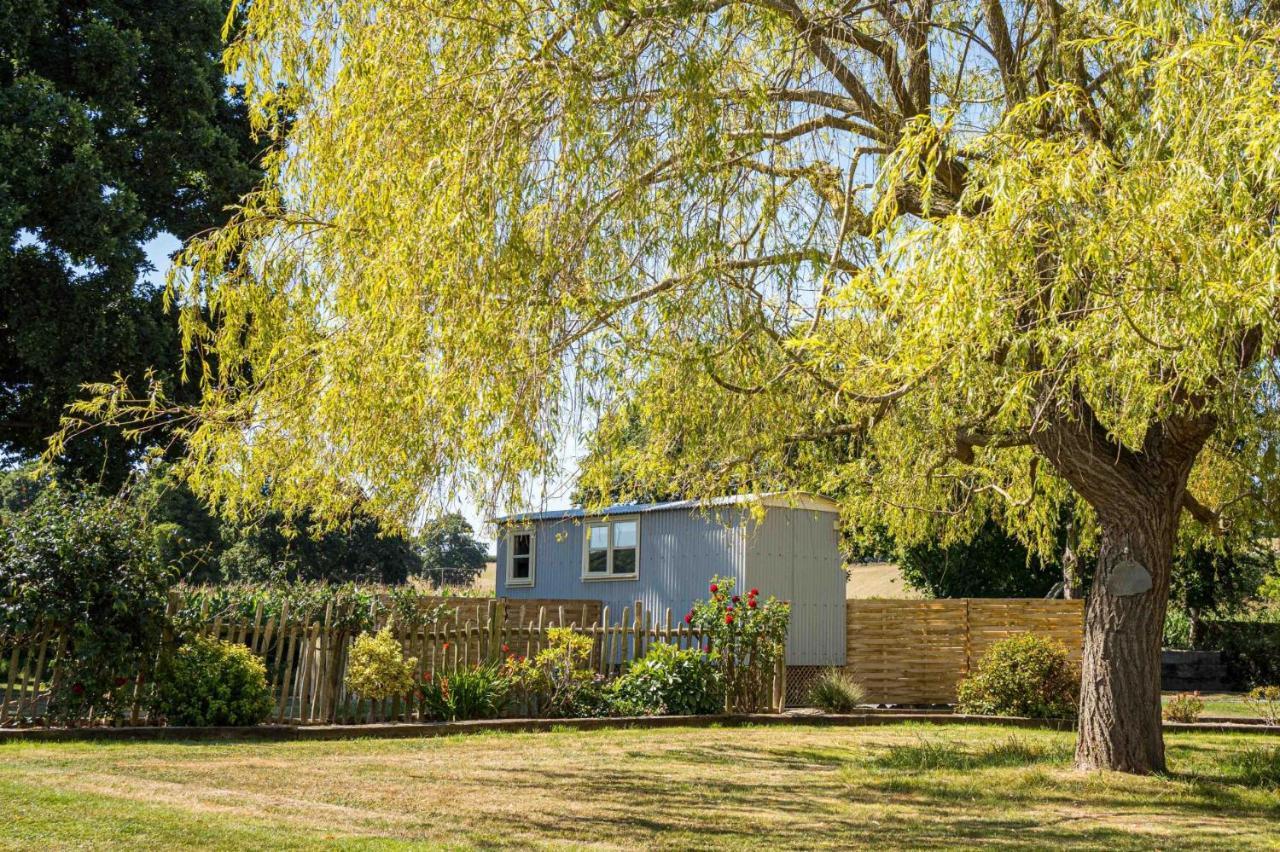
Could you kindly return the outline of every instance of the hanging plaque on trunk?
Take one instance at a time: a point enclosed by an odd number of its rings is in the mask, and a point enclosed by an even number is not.
[[[1127,558],[1122,560],[1114,566],[1105,583],[1106,588],[1108,593],[1114,596],[1130,596],[1144,593],[1150,590],[1153,584],[1151,574],[1142,564],[1134,560]]]

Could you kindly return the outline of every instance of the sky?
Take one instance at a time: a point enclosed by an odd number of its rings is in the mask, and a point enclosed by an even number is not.
[[[556,481],[531,483],[528,493],[540,495],[521,509],[529,511],[541,511],[568,508],[571,504],[569,498],[577,468],[577,461],[581,452],[579,445],[575,442],[564,448],[561,458],[561,469],[566,473]],[[145,245],[148,260],[153,269],[143,276],[146,280],[161,286],[171,265],[172,257],[180,247],[180,241],[172,235],[165,233],[152,240]],[[494,542],[494,531],[486,521],[490,514],[474,503],[468,503],[449,507],[462,513],[475,531],[477,539],[488,546],[492,553]]]

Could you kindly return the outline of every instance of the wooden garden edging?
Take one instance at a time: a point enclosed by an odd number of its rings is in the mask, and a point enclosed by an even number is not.
[[[795,726],[800,727],[866,727],[911,723],[938,726],[972,725],[1067,731],[1076,729],[1073,721],[990,716],[972,716],[948,713],[871,712],[850,714],[723,714],[699,716],[667,716],[564,719],[504,719],[441,723],[378,723],[362,725],[268,725],[252,727],[174,727],[22,728],[0,729],[0,749],[5,743],[87,741],[326,741],[362,738],[394,739],[439,737],[492,732],[530,733],[577,730]],[[1280,737],[1280,727],[1241,724],[1165,722],[1165,732],[1224,733]]]
[[[658,620],[638,602],[616,614],[597,601],[422,598],[421,607],[426,611],[443,605],[445,615],[421,625],[391,624],[406,656],[416,658],[415,681],[436,677],[485,663],[496,663],[510,655],[533,657],[547,646],[548,631],[565,626],[593,639],[590,668],[605,677],[617,675],[655,643],[668,643],[682,648],[708,648],[700,630],[676,619],[668,608]],[[274,708],[272,719],[278,725],[316,725],[368,721],[422,721],[416,701],[410,696],[373,705],[348,693],[345,687],[347,658],[356,634],[341,625],[350,621],[330,605],[319,619],[293,619],[286,604],[277,615],[265,616],[261,602],[250,619],[227,619],[220,613],[209,614],[206,604],[196,620],[197,634],[245,645],[264,660]],[[44,717],[50,694],[62,674],[57,664],[66,642],[59,636],[40,634],[12,649],[0,707],[0,727],[29,723]],[[151,671],[145,671],[132,678],[133,702],[126,718],[102,718],[96,713],[79,720],[80,724],[138,725],[148,721],[145,690]],[[769,708],[780,712],[785,691],[785,668],[780,661],[774,672]],[[168,615],[172,617],[180,606],[177,594],[170,598]]]

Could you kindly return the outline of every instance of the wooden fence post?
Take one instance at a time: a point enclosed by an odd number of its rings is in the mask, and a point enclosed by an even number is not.
[[[634,604],[633,617],[634,617],[633,632],[633,640],[631,650],[631,656],[629,662],[633,662],[643,656],[643,639],[642,632],[644,623],[643,619],[644,615],[644,605],[642,601],[637,600]]]

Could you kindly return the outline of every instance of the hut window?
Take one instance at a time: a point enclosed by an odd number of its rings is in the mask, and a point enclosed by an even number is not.
[[[635,578],[638,568],[638,521],[635,517],[591,522],[586,523],[583,563],[583,579]]]
[[[512,530],[509,536],[507,562],[507,584],[512,585],[523,585],[532,586],[534,582],[535,560],[535,534],[532,529]]]

